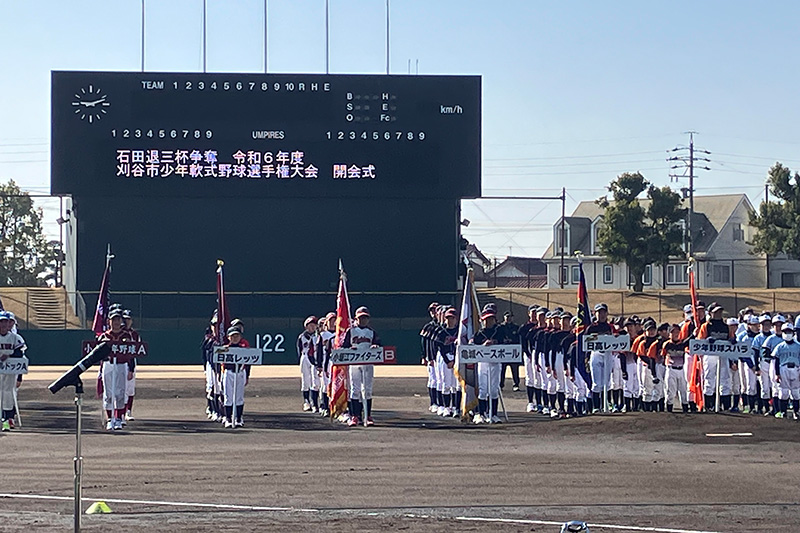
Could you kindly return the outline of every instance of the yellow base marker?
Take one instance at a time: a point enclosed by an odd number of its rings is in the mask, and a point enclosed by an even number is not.
[[[89,515],[96,514],[108,514],[112,513],[110,507],[103,501],[98,501],[91,504],[87,510],[86,510],[85,514]]]

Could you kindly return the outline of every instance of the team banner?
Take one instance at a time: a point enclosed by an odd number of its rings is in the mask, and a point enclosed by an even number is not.
[[[612,335],[586,334],[583,337],[583,351],[613,352],[621,352],[630,351],[631,345],[631,340],[629,335]]]
[[[457,351],[460,362],[465,364],[474,363],[522,363],[522,349],[521,345],[468,345],[457,344]]]
[[[10,357],[4,361],[0,362],[0,375],[5,374],[10,374],[15,375],[28,373],[29,359],[25,356],[20,357]]]
[[[114,257],[111,252],[109,243],[107,250],[106,263],[104,271],[92,326],[92,331],[98,336],[102,334],[105,330],[107,322],[109,306],[109,288],[110,280],[111,260]]]
[[[131,359],[138,357],[145,357],[148,353],[148,344],[145,342],[123,341],[111,342],[111,352],[108,357],[115,358],[120,363],[127,362]],[[82,346],[83,354],[87,355],[101,342],[110,342],[108,341],[98,341],[83,341]]]
[[[462,299],[461,311],[459,321],[459,340],[458,344],[467,345],[473,338],[475,334],[479,329],[478,306],[478,301],[474,283],[474,270],[468,266],[467,276]],[[462,391],[461,413],[463,419],[467,419],[469,412],[475,409],[478,405],[477,393],[478,387],[476,368],[475,364],[464,361],[459,357],[459,350],[456,350],[456,360],[454,372]]]
[[[262,350],[258,348],[235,347],[227,346],[219,346],[214,348],[214,364],[225,364],[262,365]]]
[[[225,344],[227,336],[227,330],[230,324],[230,317],[227,305],[224,283],[223,269],[224,261],[217,260],[218,267],[216,273],[216,285],[217,303],[216,314],[218,323],[217,340],[217,344],[221,345]]]
[[[690,353],[701,355],[718,356],[727,359],[732,359],[737,360],[743,357],[750,357],[753,343],[745,341],[741,342],[735,341],[707,339],[694,339],[689,341],[689,349]]]
[[[340,259],[339,266],[340,279],[337,294],[337,302],[335,335],[333,345],[334,349],[339,349],[351,324],[349,299],[347,292],[346,276]],[[347,382],[348,374],[347,369],[334,364],[333,363],[331,373],[330,394],[329,392],[331,418],[334,419],[346,412],[347,406],[348,386]]]

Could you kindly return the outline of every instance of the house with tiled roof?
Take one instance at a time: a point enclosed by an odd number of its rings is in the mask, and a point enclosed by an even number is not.
[[[769,263],[769,287],[800,286],[800,262],[781,257],[766,259],[763,254],[753,254],[750,242],[756,231],[749,221],[754,208],[745,194],[695,196],[692,220],[692,238],[698,288],[763,288],[767,286],[767,263]],[[579,280],[578,262],[574,252],[583,254],[584,270],[588,289],[626,289],[633,285],[626,263],[613,264],[607,261],[600,251],[597,243],[599,230],[602,226],[604,210],[593,201],[583,201],[563,222],[563,248],[561,235],[562,223],[560,218],[553,224],[553,240],[542,258],[547,266],[547,288],[576,287]],[[687,264],[685,257],[676,257],[663,268],[659,265],[648,265],[643,276],[645,290],[676,288],[688,285]],[[641,204],[646,208],[649,200],[641,200]],[[684,207],[688,207],[688,199],[684,199]]]

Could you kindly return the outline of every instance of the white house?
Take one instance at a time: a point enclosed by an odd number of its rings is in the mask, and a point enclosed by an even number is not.
[[[697,264],[696,276],[698,288],[766,288],[767,262],[763,254],[753,255],[750,243],[756,229],[749,224],[750,213],[755,210],[745,194],[695,196],[692,223],[693,251]],[[625,289],[632,285],[626,263],[611,264],[601,255],[597,242],[598,232],[603,223],[603,209],[594,202],[586,201],[580,203],[570,217],[564,217],[564,245],[562,251],[560,238],[561,218],[553,226],[553,241],[542,257],[547,266],[547,288],[559,288],[563,278],[564,288],[578,285],[579,275],[578,264],[573,252],[580,251],[584,256],[584,270],[588,289]],[[643,278],[645,289],[675,288],[688,285],[687,261],[677,257],[666,265],[666,270],[658,265],[648,265]],[[800,286],[800,261],[789,260],[783,257],[769,259],[769,288]],[[641,200],[642,205],[646,207],[649,200]],[[564,251],[563,272],[560,268]],[[683,205],[688,208],[688,198]]]

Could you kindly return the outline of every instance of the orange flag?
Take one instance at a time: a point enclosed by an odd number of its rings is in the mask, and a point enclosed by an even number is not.
[[[704,409],[704,400],[702,380],[702,363],[701,356],[694,354],[688,354],[691,358],[690,365],[689,382],[688,384],[689,392],[693,394],[694,400],[699,410]],[[697,309],[698,298],[695,284],[694,265],[694,261],[690,259],[689,273],[689,280],[693,320],[695,324],[695,331],[699,330],[700,324],[698,320]]]

